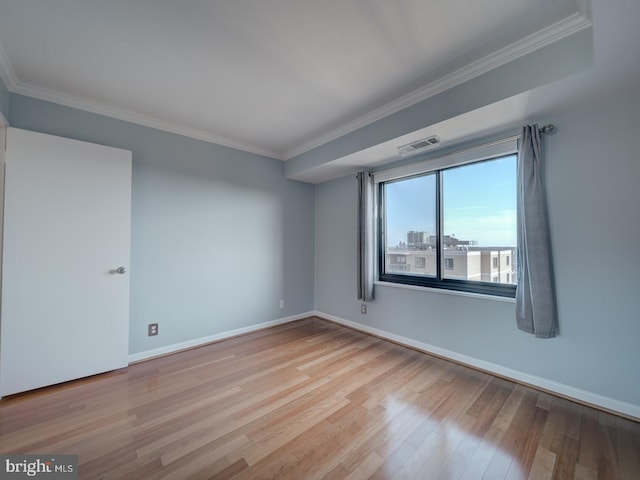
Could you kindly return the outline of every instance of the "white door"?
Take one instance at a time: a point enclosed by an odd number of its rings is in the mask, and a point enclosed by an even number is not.
[[[113,148],[8,127],[6,148],[4,224],[0,349],[0,396],[16,393],[124,367],[128,360],[129,288],[131,184],[131,152]]]

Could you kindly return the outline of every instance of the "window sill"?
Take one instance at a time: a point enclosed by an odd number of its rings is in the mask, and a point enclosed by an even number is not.
[[[459,291],[428,287],[411,285],[390,282],[378,281],[374,281],[374,285],[381,286],[405,289],[421,291],[425,291],[442,294],[461,296],[501,302],[515,304],[515,298],[506,297],[476,293]]]

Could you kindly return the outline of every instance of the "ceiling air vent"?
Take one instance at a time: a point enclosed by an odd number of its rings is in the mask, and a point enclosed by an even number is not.
[[[432,148],[439,145],[441,142],[441,138],[437,136],[432,136],[427,138],[423,139],[398,147],[398,153],[402,156],[404,156],[420,152],[429,148]]]

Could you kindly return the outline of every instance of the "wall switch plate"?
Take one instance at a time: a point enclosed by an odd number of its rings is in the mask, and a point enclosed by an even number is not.
[[[366,303],[362,303],[364,304],[361,304],[361,314],[367,314],[367,307]]]
[[[148,336],[154,336],[158,335],[158,323],[150,323],[152,324],[148,324]]]
[[[280,309],[284,309],[285,307],[285,300],[283,299],[281,299],[279,305]]]

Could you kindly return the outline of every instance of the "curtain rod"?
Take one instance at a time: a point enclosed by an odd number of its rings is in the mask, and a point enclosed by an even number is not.
[[[551,124],[547,124],[540,128],[540,132],[544,134],[549,134],[553,133],[556,129],[555,125]]]
[[[556,128],[554,124],[546,124],[539,128],[540,134],[551,134],[555,132]],[[519,134],[497,140],[493,142],[489,142],[488,145],[495,143],[512,140],[519,140],[522,136]],[[464,150],[471,150],[477,147],[472,147],[469,149]],[[480,147],[485,144],[477,146]]]

